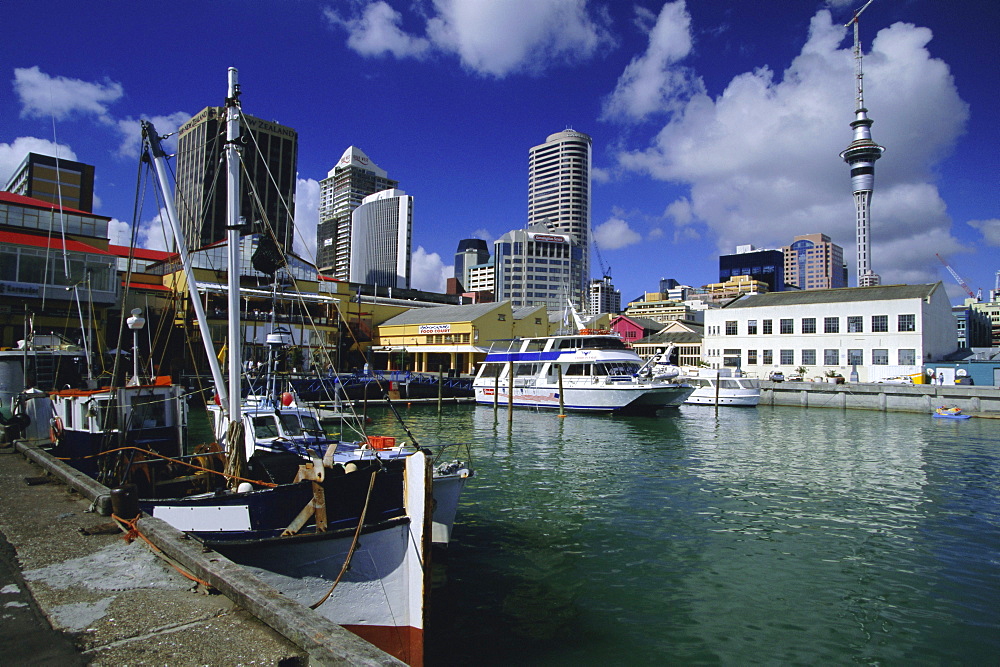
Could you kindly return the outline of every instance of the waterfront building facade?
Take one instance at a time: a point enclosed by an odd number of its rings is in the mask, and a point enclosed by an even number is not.
[[[59,207],[87,212],[93,212],[94,182],[94,166],[83,163],[29,152],[14,172],[3,189],[5,191],[48,202]]]
[[[988,346],[993,347],[1000,347],[1000,300],[994,300],[989,302],[979,302],[972,304],[972,308],[989,320],[990,324],[990,334]]]
[[[599,279],[595,279],[590,282],[588,290],[588,307],[587,312],[592,316],[603,313],[618,314],[621,310],[621,291],[614,288],[609,275]]]
[[[704,311],[709,307],[707,303],[700,301],[690,301],[682,302],[666,298],[664,294],[657,292],[646,293],[641,300],[630,302],[623,313],[632,318],[644,318],[656,321],[665,325],[673,321],[682,320],[699,322],[703,320]]]
[[[534,224],[525,229],[509,231],[494,242],[495,272],[494,276],[495,296],[498,301],[510,300],[513,308],[543,304],[552,310],[561,311],[567,306],[567,300],[579,295],[580,273],[584,267],[581,258],[582,249],[576,244],[575,236],[567,233],[553,233],[546,224]]]
[[[289,127],[243,114],[241,126],[241,215],[246,221],[244,234],[254,233],[271,236],[280,248],[291,251],[293,241],[298,140],[297,132]],[[223,158],[226,130],[225,107],[207,107],[180,127],[178,138],[175,203],[178,217],[189,251],[226,238],[227,212],[226,164]]]
[[[671,361],[679,366],[690,367],[699,367],[702,362],[702,343],[704,335],[704,326],[692,321],[676,320],[670,322],[659,331],[632,343],[633,350],[643,358],[648,359],[657,354],[664,352],[673,344],[673,351],[671,355]]]
[[[528,188],[528,226],[548,223],[550,231],[572,235],[580,257],[572,259],[574,266],[572,272],[576,279],[571,297],[578,308],[583,307],[590,275],[589,255],[591,214],[590,192],[591,188],[591,136],[568,129],[548,136],[543,144],[532,147],[529,151]]]
[[[397,188],[368,195],[352,213],[351,238],[350,282],[406,289],[410,288],[413,198]]]
[[[754,377],[765,378],[775,369],[792,376],[800,366],[805,369],[804,377],[821,378],[833,372],[849,379],[855,370],[859,381],[874,381],[897,375],[920,373],[925,361],[940,359],[954,352],[957,346],[955,322],[943,285],[939,283],[924,285],[902,285],[784,292],[742,296],[721,308],[707,311],[705,317],[704,360],[714,368],[737,367]]]
[[[736,254],[720,255],[719,260],[719,282],[723,283],[740,276],[748,276],[753,279],[767,284],[769,292],[775,292],[785,290],[784,267],[785,261],[783,252],[779,250],[757,249],[750,245],[741,245],[736,248]]]
[[[0,192],[0,347],[15,347],[17,340],[25,338],[26,321],[30,320],[34,331],[59,334],[74,342],[84,340],[90,345],[106,330],[109,312],[120,302],[120,286],[116,268],[118,259],[109,250],[108,230],[110,218],[75,209],[55,207],[51,202],[6,192]],[[85,321],[87,334],[80,333]]]
[[[782,248],[784,259],[783,275],[786,286],[801,289],[826,289],[847,287],[847,278],[843,262],[843,249],[824,234],[819,233],[796,236],[790,245]]]
[[[349,281],[351,266],[352,213],[367,196],[383,191],[398,188],[398,181],[389,179],[386,171],[378,167],[365,153],[355,146],[349,146],[325,179],[320,181],[320,198],[317,228],[317,264],[322,274]]]
[[[980,303],[974,298],[966,298],[963,304],[951,307],[956,321],[958,344],[959,348],[978,348],[991,346],[991,334],[992,324],[990,316],[981,309],[975,307]]]

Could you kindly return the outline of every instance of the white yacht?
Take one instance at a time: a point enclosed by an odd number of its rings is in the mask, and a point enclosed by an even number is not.
[[[689,374],[681,376],[687,383],[694,387],[694,391],[685,402],[689,404],[740,406],[752,407],[757,405],[760,399],[760,385],[758,380],[746,377],[741,377],[729,369],[710,369],[701,368],[690,370]]]
[[[680,405],[694,390],[680,378],[655,379],[645,372],[644,361],[617,335],[610,332],[582,329],[577,334],[521,339],[495,344],[480,367],[473,384],[477,404],[529,407],[601,412],[653,412],[661,408]]]

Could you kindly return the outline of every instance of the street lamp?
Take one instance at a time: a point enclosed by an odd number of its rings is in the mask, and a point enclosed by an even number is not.
[[[127,319],[126,323],[133,333],[133,357],[134,375],[130,384],[137,387],[140,383],[139,372],[139,359],[138,338],[139,332],[144,328],[145,320],[141,315],[142,311],[139,307],[131,310],[132,316]]]

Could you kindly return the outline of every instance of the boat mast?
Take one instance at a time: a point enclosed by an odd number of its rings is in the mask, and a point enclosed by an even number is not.
[[[163,197],[167,220],[170,226],[181,261],[187,284],[191,302],[198,324],[208,362],[218,394],[220,405],[225,415],[229,414],[228,398],[223,376],[216,352],[212,343],[211,332],[191,263],[185,240],[178,221],[173,194],[170,190],[166,165],[166,155],[160,143],[160,138],[151,122],[143,120],[141,124],[144,138],[149,147],[158,183]]]
[[[227,182],[228,298],[229,391],[229,414],[231,421],[241,422],[241,401],[242,341],[240,331],[240,211],[239,179],[240,159],[237,143],[240,137],[240,114],[238,70],[231,66],[228,70],[228,93],[226,98],[227,122],[227,133],[225,151],[228,174]]]

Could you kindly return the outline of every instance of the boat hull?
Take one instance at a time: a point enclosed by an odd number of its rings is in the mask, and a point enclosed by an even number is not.
[[[760,398],[760,392],[755,392],[744,394],[738,394],[727,391],[720,391],[717,398],[713,390],[705,388],[698,388],[685,401],[686,404],[706,405],[719,405],[745,407],[753,407],[758,405]]]
[[[595,412],[651,412],[664,408],[680,405],[691,393],[691,388],[683,385],[618,385],[601,384],[590,387],[563,387],[563,406],[565,410]],[[526,407],[560,409],[560,395],[557,387],[514,387],[513,407]],[[475,386],[476,403],[486,405],[499,404],[505,406],[510,402],[507,387]]]

